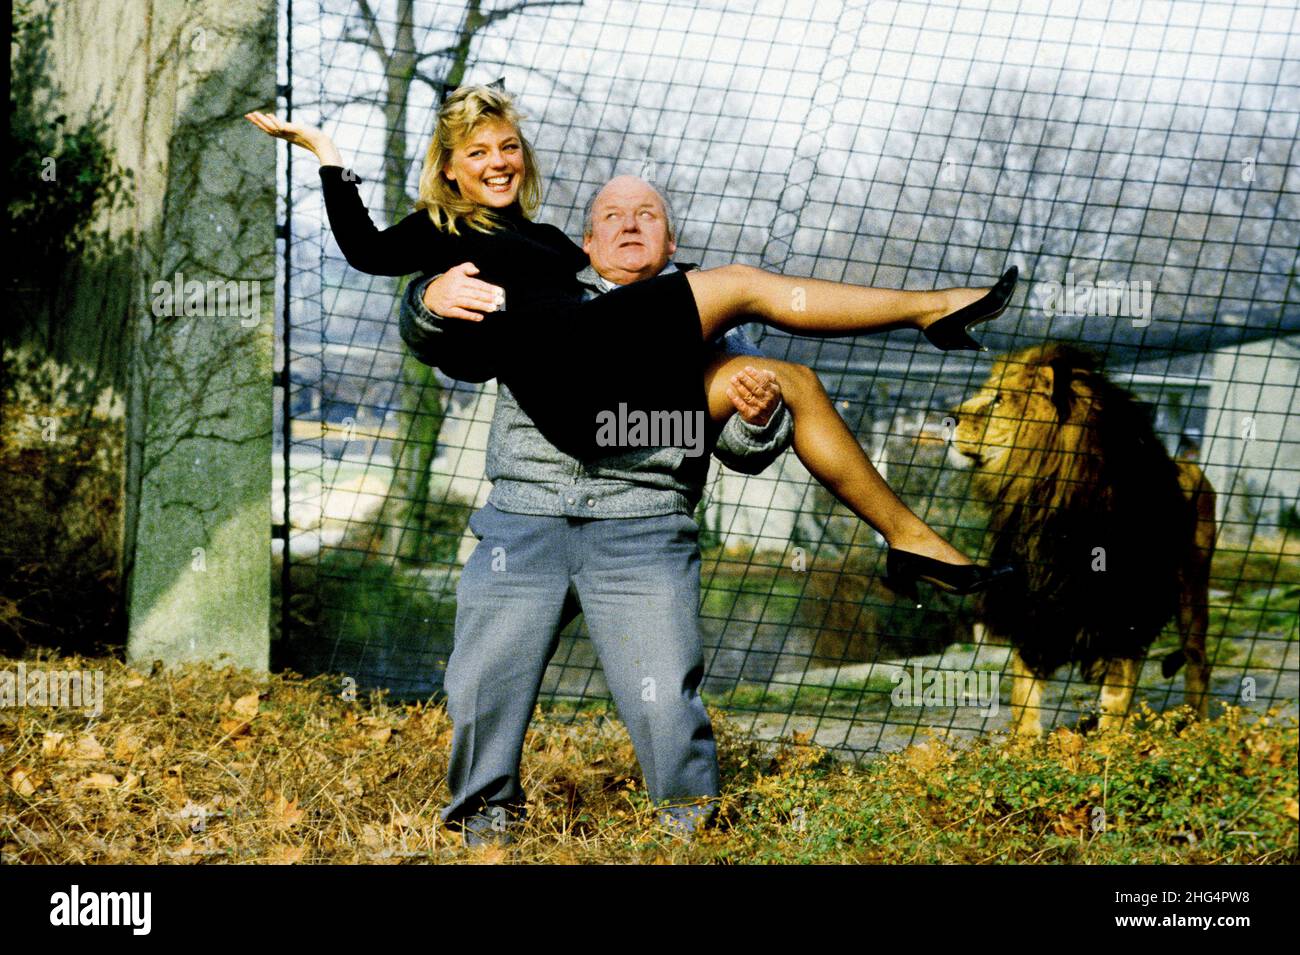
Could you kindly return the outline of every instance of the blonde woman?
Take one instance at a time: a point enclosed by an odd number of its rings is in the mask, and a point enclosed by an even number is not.
[[[575,275],[588,265],[587,255],[557,228],[533,220],[541,199],[541,176],[510,94],[491,86],[468,86],[455,91],[443,105],[422,171],[417,210],[387,230],[377,230],[333,141],[321,131],[255,112],[246,117],[265,132],[311,150],[319,159],[327,210],[336,240],[350,265],[369,274],[394,276],[442,272],[469,261],[476,267],[478,303],[447,322],[437,366],[453,378],[472,381],[502,378],[551,443],[579,458],[597,455],[596,414],[612,408],[709,414],[709,395],[724,387],[708,343],[735,325],[754,320],[802,336],[843,336],[911,327],[920,330],[940,349],[979,348],[965,329],[1002,313],[1017,281],[1013,266],[992,289],[958,288],[930,291],[898,291],[783,276],[745,265],[673,272],[628,284],[585,302]],[[888,571],[891,582],[908,592],[918,578],[955,594],[977,591],[1012,568],[976,566],[916,517],[879,477],[819,386],[783,391],[796,423],[796,451],[815,476],[889,542]],[[851,455],[854,473],[845,478],[840,451]],[[504,290],[504,301],[486,291],[492,285]]]

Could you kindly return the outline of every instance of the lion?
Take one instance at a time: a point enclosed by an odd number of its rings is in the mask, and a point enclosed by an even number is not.
[[[1143,659],[1166,623],[1176,614],[1182,647],[1163,662],[1167,678],[1185,663],[1186,700],[1202,719],[1207,717],[1209,678],[1206,650],[1209,569],[1215,541],[1215,491],[1195,463],[1171,459],[1135,397],[1103,376],[1098,358],[1072,345],[1051,343],[999,358],[982,390],[959,406],[948,456],[954,465],[974,469],[973,489],[990,507],[991,563],[1014,562],[1020,570],[1013,583],[986,592],[980,617],[988,631],[1012,644],[1012,719],[1017,734],[1040,736],[1042,683],[1060,666],[1078,662],[1086,680],[1101,683],[1099,730],[1119,728],[1127,715]]]

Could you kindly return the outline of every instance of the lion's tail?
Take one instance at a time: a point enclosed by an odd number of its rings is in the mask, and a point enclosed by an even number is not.
[[[1185,653],[1181,648],[1172,652],[1163,659],[1161,666],[1162,675],[1166,678],[1171,678],[1185,663]]]

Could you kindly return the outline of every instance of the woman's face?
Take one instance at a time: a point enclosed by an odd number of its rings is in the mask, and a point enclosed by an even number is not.
[[[481,205],[502,209],[515,201],[525,175],[524,155],[522,142],[514,126],[502,120],[491,120],[482,123],[461,143],[455,148],[443,171],[447,179],[456,183],[463,198]]]

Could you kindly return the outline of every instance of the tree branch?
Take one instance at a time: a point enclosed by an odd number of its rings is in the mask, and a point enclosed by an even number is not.
[[[366,44],[380,56],[386,58],[387,52],[383,45],[382,36],[377,19],[366,0],[356,0],[358,8],[369,29],[370,35]]]

